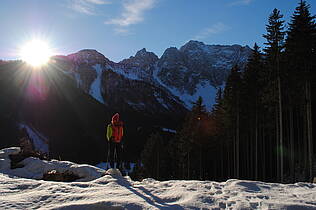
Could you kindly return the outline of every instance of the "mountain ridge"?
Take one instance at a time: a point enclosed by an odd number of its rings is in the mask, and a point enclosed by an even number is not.
[[[159,58],[155,53],[147,51],[146,48],[137,51],[135,55],[116,63],[112,61],[96,50],[90,49],[81,50],[63,57],[70,62],[70,71],[77,82],[78,86],[102,103],[105,103],[104,92],[104,80],[102,80],[102,76],[105,71],[110,70],[131,80],[138,80],[159,87],[172,94],[184,104],[186,108],[190,108],[192,103],[201,95],[209,109],[214,103],[215,95],[217,88],[223,86],[231,68],[235,65],[239,65],[243,69],[252,50],[248,46],[234,45],[208,45],[198,41],[191,40],[179,48],[173,47],[167,48]],[[95,83],[100,84],[99,90],[95,91],[97,87]],[[94,91],[91,87],[94,82]],[[204,89],[209,89],[209,93]],[[95,65],[99,65],[97,69]],[[93,94],[97,92],[97,96]]]

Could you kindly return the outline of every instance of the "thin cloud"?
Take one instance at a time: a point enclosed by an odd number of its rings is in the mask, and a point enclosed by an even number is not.
[[[221,33],[230,29],[230,27],[220,22],[215,24],[210,27],[204,29],[192,39],[196,40],[202,40],[212,35]]]
[[[114,31],[116,34],[125,35],[131,35],[132,34],[129,29],[121,27],[117,27],[119,28],[115,28]]]
[[[96,6],[101,5],[108,4],[112,3],[111,2],[104,0],[70,0],[70,3],[69,8],[70,8],[75,11],[81,13],[88,15],[96,15],[95,9],[96,11]]]
[[[232,2],[227,5],[229,6],[233,6],[244,5],[248,5],[254,0],[239,0]]]
[[[154,7],[157,0],[125,0],[123,4],[123,12],[119,18],[115,18],[105,22],[105,24],[111,24],[116,25],[121,27],[125,27],[142,22],[144,19],[144,15],[145,11],[152,9]]]
[[[87,2],[94,4],[102,5],[103,4],[109,4],[110,2],[109,1],[99,0],[84,0]]]

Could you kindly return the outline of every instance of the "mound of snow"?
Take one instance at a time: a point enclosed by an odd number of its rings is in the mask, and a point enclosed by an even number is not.
[[[122,175],[120,171],[120,170],[112,168],[111,168],[107,170],[106,173],[107,175],[111,175],[117,177],[122,177]]]
[[[55,170],[62,173],[69,171],[78,176],[82,178],[76,181],[90,181],[99,178],[104,175],[105,171],[99,168],[92,166],[84,164],[77,164],[67,161],[60,161],[54,160],[48,161],[35,158],[31,157],[25,159],[20,163],[25,166],[21,168],[11,169],[10,165],[11,161],[9,157],[10,154],[17,154],[20,150],[20,148],[12,148],[4,149],[0,150],[0,173],[8,174],[8,175],[26,178],[35,179],[42,179],[44,174],[50,171]]]
[[[125,168],[124,171],[125,173],[129,174],[133,172],[136,165],[136,164],[131,162],[129,163],[124,163]],[[111,167],[110,168],[110,163],[106,162],[101,162],[96,165],[95,166],[101,169],[106,170],[110,169]],[[115,162],[114,164],[116,164]]]

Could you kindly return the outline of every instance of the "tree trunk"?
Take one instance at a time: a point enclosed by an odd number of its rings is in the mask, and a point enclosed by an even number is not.
[[[290,173],[292,181],[293,182],[295,182],[295,168],[294,145],[294,131],[293,114],[293,107],[294,106],[290,105],[289,116],[290,126],[289,124],[290,129],[289,127],[290,149]]]
[[[307,133],[308,147],[308,151],[309,169],[309,176],[311,182],[313,178],[313,151],[312,132],[312,122],[311,103],[311,96],[310,87],[310,83],[307,79],[305,83],[306,102],[306,110],[307,128]]]
[[[224,154],[223,156],[224,152],[224,144],[222,140],[221,143],[221,179],[225,178],[224,177]]]
[[[265,121],[264,119],[264,115],[263,114],[262,132],[261,136],[262,146],[262,173],[263,181],[267,180],[266,179],[266,152],[265,139],[266,141],[265,134],[265,129],[264,125]]]
[[[279,114],[279,131],[280,153],[280,179],[282,184],[283,182],[284,175],[283,170],[284,169],[283,162],[284,158],[283,157],[283,121],[282,106],[282,102],[281,87],[280,74],[278,77],[278,96]]]
[[[237,113],[237,118],[236,122],[237,120],[236,124],[237,122],[236,131],[236,178],[239,178],[239,162],[240,164],[239,157],[240,159],[239,154],[239,142],[240,144],[239,139],[239,108],[238,106]]]
[[[190,179],[190,151],[188,151],[187,164],[187,178]]]
[[[159,173],[160,163],[159,150],[159,146],[160,142],[158,142],[157,155],[157,169],[156,167],[157,171],[156,169],[157,178],[159,181]]]
[[[227,167],[228,165],[227,174],[227,178],[230,178],[231,177],[231,173],[232,165],[231,167],[232,161],[230,159],[230,153],[229,142],[228,140],[226,145],[227,149],[226,147],[227,155]]]
[[[307,110],[306,101],[304,107],[302,107],[303,111],[302,110],[303,118],[303,146],[303,156],[304,164],[305,180],[308,173],[309,175],[309,154],[308,141],[308,137],[307,118]],[[305,90],[305,87],[304,88]]]
[[[200,153],[199,157],[200,156],[199,160],[200,158],[200,164],[199,162],[200,167],[199,165],[200,171],[200,180],[202,180],[202,146],[200,143],[199,148],[199,155]]]
[[[280,143],[279,145],[280,141],[279,140],[280,138],[279,131],[280,133],[279,128],[278,114],[278,110],[276,107],[275,114],[276,122],[275,120],[276,132],[276,153],[277,163],[277,167],[276,165],[277,169],[276,171],[277,173],[277,181],[280,181],[280,156],[279,151]]]
[[[258,162],[258,115],[257,110],[256,108],[255,119],[255,161],[254,166],[255,164],[254,168],[255,166],[255,180],[258,180],[258,166],[257,168]]]

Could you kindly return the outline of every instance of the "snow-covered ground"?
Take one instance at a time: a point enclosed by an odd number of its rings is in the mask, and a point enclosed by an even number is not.
[[[316,209],[316,184],[300,183],[286,185],[282,184],[267,183],[255,181],[231,180],[224,182],[200,181],[157,181],[153,179],[146,179],[140,182],[136,181],[132,181],[129,177],[123,177],[112,173],[100,177],[90,181],[82,182],[57,182],[29,179],[21,178],[16,176],[10,175],[10,169],[6,173],[0,172],[0,209],[114,209]],[[6,150],[0,150],[0,169],[3,168],[9,153],[15,153],[17,149],[8,149]],[[100,170],[91,166],[89,170]],[[75,167],[73,162],[70,166]],[[76,172],[80,173],[80,169]]]

